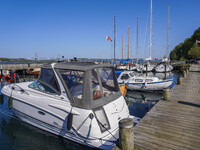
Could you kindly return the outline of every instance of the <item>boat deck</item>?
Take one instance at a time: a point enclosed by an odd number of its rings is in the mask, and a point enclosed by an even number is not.
[[[183,85],[175,85],[171,91],[170,96],[170,101],[159,101],[145,117],[139,122],[134,129],[135,139],[135,149],[144,149],[148,150],[157,149],[167,150],[172,149],[179,149],[183,150],[188,149],[200,150],[200,67],[196,66],[197,65],[192,65],[191,70],[187,75],[187,77],[183,79]]]

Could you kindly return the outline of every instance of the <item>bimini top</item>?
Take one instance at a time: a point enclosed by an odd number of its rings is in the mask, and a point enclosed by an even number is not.
[[[39,85],[44,84],[46,87],[42,89],[46,89],[50,88],[49,92],[56,91],[53,93],[61,94],[62,92],[58,80],[60,80],[70,101],[72,106],[85,109],[92,109],[104,106],[108,103],[115,100],[121,96],[119,89],[117,80],[113,65],[107,64],[84,63],[74,62],[61,62],[51,65],[43,65],[40,74],[38,78]],[[58,76],[54,75],[57,74]]]
[[[68,69],[73,70],[86,71],[91,70],[98,67],[98,68],[101,67],[113,67],[113,65],[109,64],[102,64],[90,63],[74,62],[59,62],[61,63],[57,63],[54,65],[54,69]],[[47,65],[43,65],[42,68],[51,69],[52,69],[52,65],[48,64]]]

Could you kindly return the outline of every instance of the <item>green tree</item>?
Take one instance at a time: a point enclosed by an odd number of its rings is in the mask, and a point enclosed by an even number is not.
[[[181,43],[174,48],[172,52],[171,50],[170,57],[170,59],[172,60],[176,59],[174,60],[192,59],[195,58],[199,56],[198,49],[198,45],[194,45],[196,42],[196,40],[200,41],[200,27],[199,27],[190,38],[185,39],[183,43]]]
[[[170,55],[171,60],[177,60],[177,56],[175,51],[172,51]]]
[[[195,58],[200,56],[200,46],[196,43],[194,43],[188,54],[192,59],[196,59]]]

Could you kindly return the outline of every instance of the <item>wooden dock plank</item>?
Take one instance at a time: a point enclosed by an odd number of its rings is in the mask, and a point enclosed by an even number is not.
[[[162,133],[147,132],[146,134],[146,132],[144,133],[140,134],[146,138],[140,138],[136,137],[136,139],[141,140],[142,143],[143,141],[143,144],[147,142],[148,143],[153,143],[159,145],[160,149],[164,147],[170,149],[199,149],[199,144],[197,143],[191,143],[191,141],[183,140],[181,138],[181,142],[178,137],[177,139],[173,138],[172,137],[174,136],[170,136],[166,134]],[[155,134],[160,137],[158,137],[154,136]],[[169,138],[166,138],[167,137]]]
[[[177,85],[171,90],[170,97],[171,101],[159,101],[145,117],[138,123],[134,129],[135,135],[135,141],[136,149],[192,149],[196,150],[200,149],[200,68],[197,66],[192,66],[192,71],[187,74],[187,78],[184,79],[182,85]]]

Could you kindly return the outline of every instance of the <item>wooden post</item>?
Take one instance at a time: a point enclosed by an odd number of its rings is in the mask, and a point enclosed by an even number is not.
[[[184,69],[183,73],[183,77],[186,78],[186,71]]]
[[[134,139],[133,124],[133,120],[130,118],[125,118],[119,121],[119,145],[120,149],[125,150],[133,150],[134,148]]]
[[[169,100],[170,98],[170,89],[168,88],[164,88],[163,91],[163,99],[165,100]]]
[[[177,83],[178,85],[182,85],[182,78],[180,77],[178,77]]]
[[[189,72],[189,68],[188,67],[186,71],[187,71],[188,74]]]

